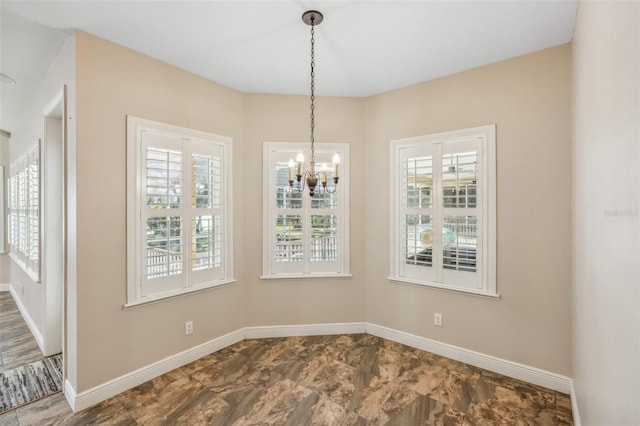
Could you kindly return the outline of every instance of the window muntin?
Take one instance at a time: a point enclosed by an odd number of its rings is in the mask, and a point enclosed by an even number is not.
[[[230,140],[224,137],[135,118],[128,117],[129,188],[137,186],[131,182],[141,181],[140,190],[129,194],[128,248],[133,259],[130,263],[128,282],[128,305],[143,303],[222,284],[232,281],[230,179]]]
[[[392,141],[392,247],[391,279],[483,294],[495,295],[495,127],[485,127],[401,140]]]
[[[326,276],[342,276],[348,274],[348,229],[346,220],[348,205],[348,187],[342,182],[347,182],[348,144],[316,144],[316,169],[321,170],[326,163],[327,184],[330,189],[334,187],[333,179],[334,165],[332,161],[333,154],[338,152],[342,159],[341,170],[342,179],[334,193],[320,194],[320,181],[314,197],[309,197],[307,188],[304,192],[299,192],[297,181],[292,191],[289,185],[289,159],[295,158],[300,151],[308,158],[308,144],[282,143],[264,143],[264,194],[263,203],[265,215],[264,225],[263,268],[263,278]]]

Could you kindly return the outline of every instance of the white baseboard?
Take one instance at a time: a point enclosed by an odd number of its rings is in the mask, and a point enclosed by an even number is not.
[[[24,320],[31,332],[39,348],[44,355],[44,339],[40,331],[31,317],[28,311],[22,302],[17,293],[15,289],[12,285],[8,284],[11,294]]]
[[[532,367],[403,332],[369,323],[336,323],[334,324],[314,324],[248,327],[235,331],[126,374],[88,390],[78,393],[68,381],[65,382],[65,396],[74,413],[80,411],[177,368],[245,339],[300,336],[366,333],[430,352],[524,381],[565,393],[571,393],[572,407],[574,406],[574,394],[570,378]],[[579,426],[579,422],[574,423]]]
[[[365,323],[333,323],[331,324],[318,324],[296,325],[274,326],[267,326],[249,327],[245,328],[245,338],[263,338],[282,337],[305,336],[324,335],[347,334],[357,334],[366,332],[366,327]]]
[[[191,348],[121,376],[78,394],[69,382],[65,382],[65,394],[73,411],[77,412],[83,410],[145,382],[196,360],[240,341],[244,339],[244,329],[241,329]]]
[[[77,395],[74,388],[73,387],[70,382],[69,382],[66,378],[64,382],[63,393],[68,403],[74,413],[79,411],[81,410],[76,409],[76,401]]]
[[[8,283],[0,283],[0,291],[7,291],[7,292],[11,291],[11,285]]]
[[[570,396],[572,412],[574,426],[581,426],[581,422],[580,419],[576,393],[573,380],[571,380],[570,389]]]
[[[506,360],[448,344],[385,327],[367,323],[366,328],[367,333],[452,359],[491,371],[564,393],[570,393],[571,378],[564,376],[533,367]]]

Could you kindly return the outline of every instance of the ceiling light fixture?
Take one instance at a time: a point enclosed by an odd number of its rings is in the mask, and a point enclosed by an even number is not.
[[[311,26],[311,92],[310,99],[311,103],[310,108],[310,132],[311,156],[309,164],[309,170],[303,172],[304,162],[304,157],[302,153],[298,154],[296,159],[297,165],[296,179],[298,184],[297,188],[300,192],[304,191],[305,184],[308,187],[310,196],[313,197],[319,180],[321,181],[320,195],[323,196],[328,192],[333,194],[336,190],[339,178],[338,173],[338,167],[340,160],[338,153],[334,154],[332,161],[334,169],[333,175],[334,187],[327,187],[327,165],[323,163],[320,173],[316,173],[314,132],[315,128],[315,41],[314,37],[315,31],[315,26],[320,24],[323,20],[323,14],[314,10],[308,10],[302,16],[302,21],[306,24]],[[294,163],[293,159],[290,159],[288,164],[289,170],[289,184],[291,189],[293,189],[294,183],[293,175]],[[301,179],[305,176],[304,180]]]
[[[15,85],[17,83],[12,78],[7,75],[3,73],[0,73],[0,82],[3,84],[11,85]]]

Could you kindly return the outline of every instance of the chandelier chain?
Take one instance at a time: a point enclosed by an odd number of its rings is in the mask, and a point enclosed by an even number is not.
[[[310,134],[311,156],[308,170],[303,170],[304,162],[304,157],[301,151],[296,158],[297,164],[297,173],[294,175],[295,164],[292,158],[288,162],[289,174],[289,186],[292,191],[294,188],[294,176],[297,177],[297,186],[298,192],[303,192],[305,187],[308,187],[310,196],[313,197],[319,187],[319,194],[322,198],[327,194],[332,194],[336,192],[337,186],[339,180],[338,171],[338,167],[340,159],[337,153],[333,156],[333,186],[327,186],[327,177],[328,173],[326,163],[321,164],[320,171],[316,171],[315,154],[315,139],[314,135],[315,127],[315,25],[320,24],[323,20],[323,14],[314,10],[308,10],[302,16],[302,21],[311,27],[310,34],[311,53],[310,70]]]
[[[311,88],[310,86],[311,91],[310,100],[311,100],[310,111],[310,129],[311,157],[311,161],[315,162],[314,138],[315,120],[315,76],[315,48],[314,50],[315,41],[314,37],[315,31],[314,32],[315,19],[313,16],[311,19]]]

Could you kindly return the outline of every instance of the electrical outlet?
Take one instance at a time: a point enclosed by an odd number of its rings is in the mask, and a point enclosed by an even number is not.
[[[185,323],[185,335],[189,335],[193,333],[193,321],[189,321]]]
[[[442,314],[436,313],[434,315],[434,325],[437,326],[441,327],[443,326],[443,322]]]

